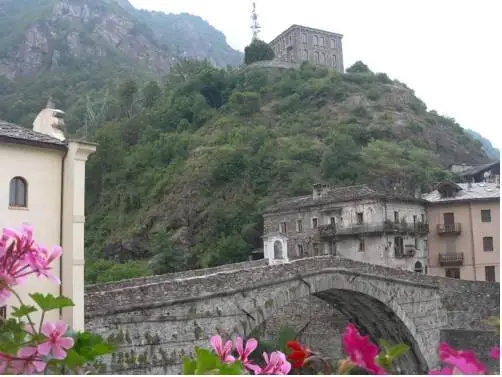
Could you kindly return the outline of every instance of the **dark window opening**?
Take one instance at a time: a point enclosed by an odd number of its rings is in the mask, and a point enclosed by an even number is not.
[[[445,277],[449,278],[460,279],[460,269],[458,268],[449,268],[445,270]]]
[[[494,251],[493,244],[493,237],[483,237],[483,250],[486,251]]]
[[[495,276],[495,266],[485,266],[485,280],[489,282],[494,282],[496,281]]]
[[[491,210],[489,209],[485,210],[481,210],[481,218],[482,222],[491,222]]]
[[[9,206],[18,207],[27,207],[27,183],[25,179],[20,177],[14,177],[10,182]]]

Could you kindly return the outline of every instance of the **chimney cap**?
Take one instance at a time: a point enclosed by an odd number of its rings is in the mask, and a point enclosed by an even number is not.
[[[53,101],[52,96],[49,96],[48,101],[46,107],[48,109],[55,109],[55,105]]]

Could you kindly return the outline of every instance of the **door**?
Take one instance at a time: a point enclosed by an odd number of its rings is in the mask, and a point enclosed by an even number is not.
[[[444,227],[445,231],[449,232],[454,231],[454,226],[455,222],[454,213],[444,213],[443,216]]]

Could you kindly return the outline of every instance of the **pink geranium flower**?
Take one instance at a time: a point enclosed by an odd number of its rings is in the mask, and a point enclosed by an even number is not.
[[[222,339],[219,335],[215,335],[210,338],[210,343],[213,348],[215,352],[219,357],[221,361],[228,363],[234,362],[235,358],[231,355],[232,347],[232,342],[233,341],[229,340],[223,345]]]
[[[254,371],[257,366],[249,361],[249,357],[253,351],[257,348],[258,344],[256,339],[251,338],[246,341],[245,346],[242,338],[238,336],[235,343],[236,345],[236,350],[238,354],[238,358],[247,369]]]
[[[453,374],[476,375],[485,374],[486,370],[484,366],[477,358],[473,351],[464,351],[462,350],[458,351],[452,348],[447,343],[441,343],[439,347],[439,359],[450,366],[444,368],[439,371],[432,371],[428,374]]]
[[[9,364],[12,359],[12,357],[6,354],[0,352],[0,374],[4,375],[6,372],[7,368]]]
[[[258,366],[254,366],[253,370],[256,375],[286,375],[290,372],[291,368],[291,364],[288,362],[285,354],[279,351],[270,353],[270,358],[267,353],[263,352],[263,358],[265,362],[265,366],[262,368]]]
[[[492,348],[489,355],[490,357],[496,360],[500,360],[500,348],[497,346],[496,346]]]
[[[68,326],[64,322],[61,321],[54,323],[47,322],[43,324],[41,333],[47,337],[47,341],[43,343],[38,346],[38,351],[40,355],[46,356],[50,355],[53,359],[63,360],[66,356],[66,351],[72,347],[73,347],[74,341],[71,337],[66,337],[64,336],[68,328]]]
[[[342,341],[345,353],[349,356],[350,361],[354,364],[375,374],[386,374],[384,369],[383,369],[376,364],[375,359],[379,352],[378,346],[370,342],[368,336],[361,336],[359,332],[353,323],[349,323],[346,327],[342,339]]]
[[[23,225],[21,232],[16,232],[14,229],[4,228],[0,238],[0,304],[4,303],[10,295],[10,289],[17,285],[21,284],[27,276],[34,273],[38,276],[42,275],[59,283],[59,278],[51,273],[51,264],[62,255],[61,247],[56,247],[50,252],[46,249],[39,246],[33,239],[33,229],[29,226]]]
[[[17,358],[13,359],[10,364],[13,374],[34,374],[34,372],[40,373],[43,372],[46,367],[47,363],[41,359],[36,347],[24,347],[19,350],[17,354]]]
[[[28,254],[27,260],[33,271],[38,276],[44,276],[57,283],[60,284],[60,279],[55,275],[51,273],[51,264],[56,260],[61,257],[62,253],[61,247],[55,246],[50,253],[46,248],[41,248],[36,252],[32,252]]]

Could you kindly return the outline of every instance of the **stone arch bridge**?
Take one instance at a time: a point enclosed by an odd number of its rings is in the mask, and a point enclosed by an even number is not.
[[[428,276],[329,256],[300,259],[289,263],[270,266],[263,260],[218,267],[86,287],[86,328],[118,343],[120,349],[104,361],[104,373],[123,374],[178,374],[182,356],[191,353],[195,346],[208,347],[208,338],[216,332],[229,337],[248,334],[282,307],[312,295],[334,305],[375,341],[382,338],[395,343],[405,342],[411,346],[411,352],[399,361],[399,367],[408,374],[423,373],[438,366],[437,347],[440,341],[447,341],[454,346],[475,349],[482,357],[497,340],[496,334],[480,321],[491,316],[499,316],[500,290],[499,283],[464,281]]]

